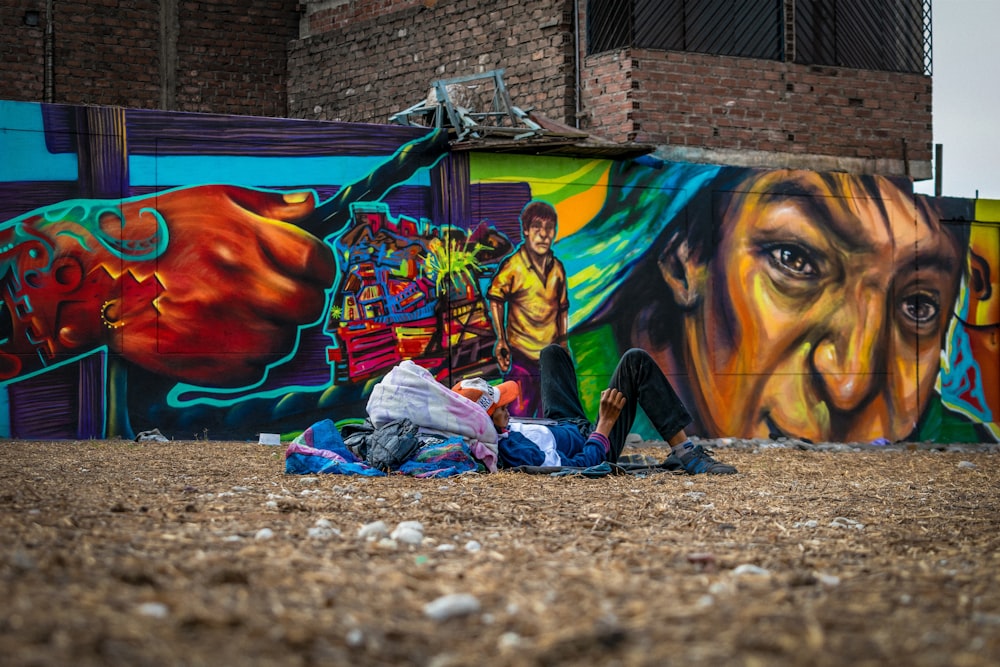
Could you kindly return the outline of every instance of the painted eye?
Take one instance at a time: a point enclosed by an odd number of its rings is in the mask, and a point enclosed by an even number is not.
[[[771,262],[774,266],[793,277],[802,278],[812,278],[818,276],[818,269],[806,250],[796,245],[790,244],[783,244],[770,247],[767,251]]]
[[[935,320],[940,310],[938,299],[934,295],[925,293],[918,293],[905,297],[902,301],[901,306],[904,316],[919,325],[925,325]]]

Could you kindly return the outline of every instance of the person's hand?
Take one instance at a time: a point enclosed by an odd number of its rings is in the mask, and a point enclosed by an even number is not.
[[[618,390],[614,388],[609,388],[602,391],[600,399],[598,424],[595,430],[606,436],[608,436],[626,404],[626,397]]]
[[[511,363],[510,347],[503,341],[498,340],[494,348],[494,356],[501,371],[505,373],[509,370]]]
[[[32,304],[30,309],[21,309],[0,352],[0,370],[7,377],[26,372],[32,363],[56,363],[60,357],[85,352],[104,345],[134,364],[161,375],[206,386],[235,386],[259,380],[266,366],[292,353],[299,327],[320,321],[336,271],[331,249],[320,239],[294,225],[315,210],[314,192],[274,192],[236,186],[208,185],[167,191],[125,201],[85,200],[53,205],[0,231],[0,241],[12,245],[9,270],[20,277],[20,289],[9,297]]]

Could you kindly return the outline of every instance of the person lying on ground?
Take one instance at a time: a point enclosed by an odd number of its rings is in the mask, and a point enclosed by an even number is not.
[[[544,423],[511,421],[507,406],[518,398],[519,386],[512,380],[492,388],[484,379],[464,380],[452,387],[454,391],[477,403],[491,418],[499,434],[498,451],[501,462],[508,467],[524,465],[588,467],[606,461],[617,462],[636,417],[638,407],[642,408],[659,434],[670,445],[678,466],[689,474],[735,474],[736,467],[716,461],[706,449],[693,444],[683,429],[692,419],[666,377],[647,352],[637,348],[629,349],[621,358],[611,378],[608,390],[602,391],[597,426],[587,418],[580,401],[576,372],[568,352],[561,346],[553,344],[543,349],[540,358],[540,386]]]
[[[571,420],[551,421],[545,424],[511,422],[508,406],[520,396],[519,384],[512,380],[493,386],[481,378],[461,381],[453,388],[455,392],[471,400],[484,409],[491,418],[498,433],[498,456],[503,467],[533,466],[556,467],[591,467],[606,461],[611,447],[609,435],[627,399],[618,390],[609,388],[601,393],[598,422],[595,426],[586,421]]]

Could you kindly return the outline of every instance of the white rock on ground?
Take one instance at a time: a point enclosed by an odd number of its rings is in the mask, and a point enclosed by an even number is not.
[[[433,620],[439,621],[458,616],[462,616],[478,612],[481,605],[475,596],[465,593],[458,593],[442,596],[424,606],[424,614]]]

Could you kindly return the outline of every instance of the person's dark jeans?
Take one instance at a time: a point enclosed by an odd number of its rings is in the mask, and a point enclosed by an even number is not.
[[[611,449],[608,459],[616,463],[624,446],[626,438],[634,423],[638,407],[642,408],[662,438],[668,440],[691,422],[691,417],[666,377],[647,352],[636,347],[625,352],[612,375],[609,385],[625,394],[626,404],[610,434]],[[548,345],[540,355],[541,395],[544,417],[555,420],[587,421],[579,396],[576,372],[568,352],[559,345]]]

